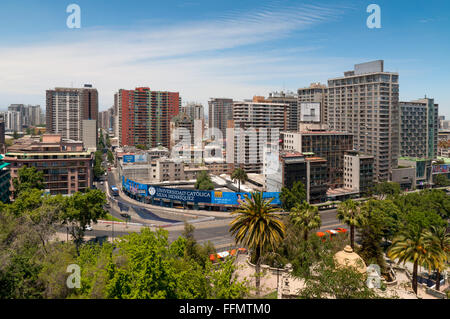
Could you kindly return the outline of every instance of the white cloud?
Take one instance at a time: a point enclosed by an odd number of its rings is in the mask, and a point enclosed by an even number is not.
[[[238,99],[249,98],[254,94],[266,94],[285,79],[308,77],[314,82],[320,75],[330,74],[330,64],[319,64],[308,61],[300,62],[298,56],[292,56],[292,51],[272,50],[254,53],[239,49],[287,37],[293,32],[309,29],[320,23],[337,18],[343,12],[339,9],[314,5],[303,5],[294,7],[280,8],[267,6],[258,11],[249,13],[231,12],[211,21],[189,22],[170,26],[121,30],[83,29],[79,32],[68,30],[61,34],[56,34],[42,42],[14,47],[2,47],[0,52],[0,94],[5,100],[0,103],[44,103],[45,90],[57,86],[79,86],[85,83],[92,83],[99,91],[101,108],[110,107],[113,102],[113,95],[120,87],[129,89],[139,86],[149,86],[157,90],[179,91],[184,100],[195,100],[205,103],[210,96],[225,96]],[[303,51],[314,50],[314,46],[300,45],[295,49],[300,55]],[[36,96],[41,96],[41,100],[36,102]]]

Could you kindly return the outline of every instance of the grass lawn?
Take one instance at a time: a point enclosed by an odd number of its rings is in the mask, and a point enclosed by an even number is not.
[[[107,214],[105,218],[103,220],[111,221],[122,222],[126,222],[123,220],[119,219],[115,217],[110,214]]]

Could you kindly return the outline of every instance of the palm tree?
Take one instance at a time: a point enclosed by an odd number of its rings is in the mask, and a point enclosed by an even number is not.
[[[388,257],[392,259],[398,259],[398,263],[413,262],[413,280],[412,284],[414,292],[417,294],[417,277],[418,265],[422,265],[428,263],[429,257],[427,243],[424,239],[425,232],[416,228],[414,229],[410,229],[401,233],[401,234],[394,238],[392,244],[387,253]]]
[[[350,243],[353,250],[354,250],[355,227],[361,227],[361,217],[362,219],[361,210],[361,204],[349,199],[339,205],[337,211],[337,218],[346,224],[350,227]]]
[[[313,230],[321,227],[321,218],[317,207],[311,205],[305,201],[301,204],[297,204],[291,211],[290,217],[293,224],[301,228],[303,233],[303,237],[305,241],[307,241],[309,232]]]
[[[231,177],[233,181],[233,182],[238,181],[238,191],[240,194],[240,190],[241,182],[244,183],[248,180],[248,177],[246,173],[242,168],[239,168],[234,170]]]
[[[436,290],[440,291],[440,274],[445,268],[450,252],[450,235],[446,231],[446,226],[438,227],[432,226],[430,231],[426,231],[424,240],[429,248],[429,256],[427,265],[431,273],[431,269],[437,270]]]
[[[245,199],[239,208],[231,214],[237,216],[231,223],[230,231],[238,244],[242,244],[255,252],[256,276],[256,284],[257,294],[259,297],[260,277],[259,279],[260,267],[260,260],[264,249],[268,248],[272,250],[281,242],[285,234],[285,227],[279,215],[275,214],[276,210],[270,204],[273,199],[267,200],[263,198],[262,193],[252,193],[250,199],[247,195],[243,195]]]

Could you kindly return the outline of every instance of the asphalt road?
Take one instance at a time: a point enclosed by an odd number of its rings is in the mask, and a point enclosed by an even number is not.
[[[204,222],[195,226],[196,228],[194,234],[195,239],[200,243],[211,241],[216,246],[222,246],[231,245],[235,242],[229,231],[229,222],[233,219],[229,218],[230,219],[224,219],[220,226],[213,222]],[[336,212],[337,214],[336,208],[332,210],[322,211],[320,212],[322,219],[322,226],[320,230],[324,231],[325,230],[340,227],[347,228],[337,219]],[[94,230],[90,232],[86,232],[86,235],[99,237],[112,236],[112,226],[110,230]],[[170,241],[177,239],[183,233],[182,227],[175,227],[175,229],[168,228]],[[119,184],[114,175],[108,172],[107,180],[109,185],[114,185],[118,186]],[[122,236],[134,231],[140,231],[134,227],[135,230],[125,231],[118,231],[117,228],[114,232],[114,237]],[[119,214],[126,211],[121,212],[109,207],[109,211],[113,216],[123,220],[123,217]],[[130,204],[117,197],[116,200],[121,203],[120,207],[130,206]],[[105,185],[98,185],[99,188],[106,192]],[[156,207],[151,212],[158,214],[158,208]],[[136,220],[132,217],[130,222],[142,222]],[[150,219],[148,223],[152,223]]]
[[[205,222],[200,225],[195,225],[194,238],[200,243],[211,241],[216,246],[224,246],[233,244],[234,240],[229,231],[230,228],[229,223],[232,219],[231,218],[224,221],[223,225],[215,225],[209,222]],[[346,227],[338,221],[336,217],[336,210],[333,211],[325,211],[321,213],[322,219],[322,226],[320,230],[322,231],[339,227]],[[98,237],[111,236],[113,230],[111,226],[110,230],[94,230],[91,232],[86,232],[86,235],[90,235]],[[183,230],[179,228],[172,230],[168,227],[169,235],[169,241],[173,241],[182,235]],[[119,231],[114,229],[114,237],[118,237],[129,234],[131,232],[137,232],[140,230]]]

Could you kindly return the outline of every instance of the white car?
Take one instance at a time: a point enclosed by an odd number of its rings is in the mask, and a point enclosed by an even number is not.
[[[86,228],[87,231],[91,231],[94,229],[89,225],[87,225]]]
[[[101,180],[100,185],[104,185],[104,182],[102,181]]]

